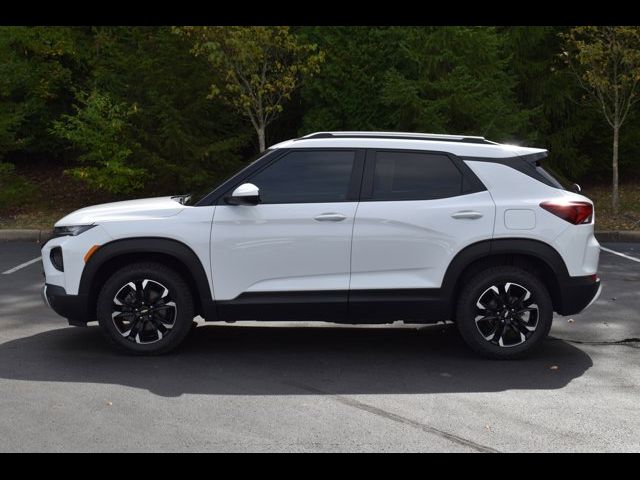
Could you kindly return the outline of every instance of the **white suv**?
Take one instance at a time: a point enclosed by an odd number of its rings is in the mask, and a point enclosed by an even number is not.
[[[479,137],[383,132],[320,132],[272,146],[260,158],[192,204],[185,196],[128,201],[83,208],[59,220],[42,252],[46,280],[43,293],[46,303],[76,326],[97,320],[109,340],[133,353],[152,354],[170,351],[186,337],[197,314],[209,321],[266,320],[312,320],[348,323],[385,323],[401,320],[417,324],[453,320],[466,342],[478,353],[499,359],[524,356],[541,343],[549,331],[554,311],[563,315],[576,314],[593,302],[601,290],[597,273],[599,245],[594,236],[593,203],[586,197],[566,190],[539,164],[547,155],[547,150],[497,144]]]

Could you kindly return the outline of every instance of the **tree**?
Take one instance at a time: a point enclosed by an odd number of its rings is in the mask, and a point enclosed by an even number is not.
[[[209,98],[220,96],[249,119],[256,132],[260,151],[266,150],[265,134],[266,128],[283,109],[283,103],[288,100],[303,80],[317,73],[324,58],[324,54],[318,51],[316,44],[302,43],[286,26],[197,26],[176,28],[175,31],[190,38],[193,43],[193,54],[206,57],[215,72]]]
[[[86,56],[82,54],[87,37],[87,29],[76,27],[31,27],[8,26],[0,28],[0,80],[0,157],[18,151],[24,156],[31,155],[35,157],[50,155],[58,150],[59,144],[48,132],[51,121],[67,111],[69,103],[73,98],[73,90],[83,78],[86,64]]]
[[[496,140],[522,139],[529,113],[517,104],[514,92],[516,84],[515,75],[507,71],[507,61],[503,51],[503,39],[493,27],[309,27],[302,32],[315,40],[328,55],[321,74],[305,84],[301,90],[305,108],[302,133],[317,130],[395,130],[485,135]]]
[[[124,27],[100,26],[83,29],[82,45],[76,42],[79,56],[84,59],[83,76],[75,74],[71,95],[62,109],[50,111],[56,114],[47,120],[45,132],[52,147],[41,156],[54,161],[64,160],[66,171],[96,189],[119,195],[194,193],[208,191],[231,172],[237,170],[251,149],[251,132],[243,132],[243,121],[234,110],[220,100],[202,101],[210,90],[211,79],[206,58],[196,58],[190,53],[191,44],[185,38],[175,35],[170,27]],[[2,151],[2,106],[0,102],[0,155]]]
[[[190,51],[192,44],[188,39],[174,34],[170,27],[114,27],[94,27],[96,55],[91,58],[92,82],[85,90],[96,90],[108,95],[115,103],[124,104],[135,111],[135,115],[129,115],[122,133],[127,145],[134,146],[132,154],[126,160],[127,165],[145,170],[144,188],[155,194],[210,191],[212,187],[242,165],[243,159],[252,154],[252,134],[235,110],[218,98],[208,101],[203,101],[210,90],[211,76],[207,59],[193,56]]]
[[[620,130],[628,116],[632,106],[640,100],[638,93],[638,84],[640,80],[640,27],[630,26],[580,26],[571,29],[562,36],[566,44],[562,56],[575,74],[580,84],[589,94],[601,110],[604,117],[613,130],[612,179],[612,210],[615,216],[619,211],[618,173],[618,155]]]
[[[80,151],[78,161],[87,165],[68,170],[71,174],[102,190],[117,194],[129,193],[141,188],[144,184],[145,170],[128,165],[127,160],[133,152],[134,146],[130,145],[126,136],[128,117],[135,114],[135,110],[122,103],[116,103],[107,95],[93,90],[90,94],[79,93],[77,98],[79,105],[75,105],[76,115],[62,115],[60,120],[53,121],[52,133],[70,142],[72,146]]]
[[[391,114],[400,130],[482,135],[500,141],[522,141],[527,132],[529,112],[518,105],[515,96],[516,78],[509,71],[502,38],[493,27],[428,27],[414,28],[398,27],[404,34],[397,55],[399,64],[385,74],[385,84],[381,93],[382,101],[393,110]]]
[[[326,59],[322,66],[322,72],[305,83],[300,90],[303,107],[300,129],[297,133],[303,135],[314,131],[339,130],[391,130],[396,127],[390,117],[393,112],[382,102],[380,93],[385,84],[385,73],[397,63],[400,42],[404,32],[387,27],[349,26],[308,26],[300,28],[300,35],[319,45],[320,49],[325,53]]]

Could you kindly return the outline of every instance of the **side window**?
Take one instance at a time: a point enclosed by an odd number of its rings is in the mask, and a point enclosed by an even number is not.
[[[448,156],[429,153],[378,151],[375,155],[373,190],[372,200],[420,200],[444,198],[461,195],[463,178],[460,171]]]
[[[246,181],[254,184],[259,188],[261,201],[265,204],[341,202],[347,201],[348,192],[355,159],[355,151],[311,151],[300,150],[290,152],[263,170],[251,177]]]

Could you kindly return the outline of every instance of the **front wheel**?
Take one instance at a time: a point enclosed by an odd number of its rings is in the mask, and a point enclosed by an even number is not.
[[[99,324],[107,339],[117,346],[133,354],[156,354],[165,353],[175,348],[186,336],[190,330],[194,314],[193,300],[189,286],[177,272],[161,264],[153,263],[139,263],[126,266],[114,273],[105,283],[98,297],[97,314]]]
[[[458,299],[456,321],[458,329],[466,342],[474,351],[489,358],[508,359],[524,357],[540,346],[550,329],[553,316],[553,308],[549,293],[538,277],[520,268],[504,266],[487,269],[479,273],[463,286]]]

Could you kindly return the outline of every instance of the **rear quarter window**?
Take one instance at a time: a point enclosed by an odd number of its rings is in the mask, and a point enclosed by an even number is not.
[[[560,189],[566,190],[570,190],[570,183],[563,176],[559,174],[550,167],[543,167],[540,161],[535,161],[535,168],[538,173],[547,180],[550,185]]]

